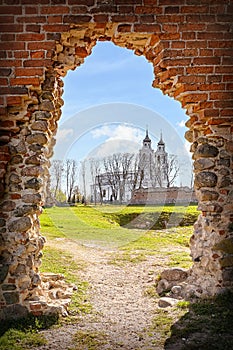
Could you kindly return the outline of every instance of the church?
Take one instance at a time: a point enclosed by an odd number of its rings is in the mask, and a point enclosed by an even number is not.
[[[143,139],[142,146],[137,155],[138,161],[137,169],[128,171],[126,178],[123,173],[116,173],[120,183],[113,189],[113,185],[115,174],[103,173],[97,176],[95,183],[91,185],[92,202],[111,202],[113,201],[128,202],[132,199],[132,195],[135,190],[144,189],[166,188],[167,184],[168,154],[165,149],[165,141],[164,143],[161,132],[160,140],[157,145],[157,149],[155,152],[152,147],[152,143],[148,133],[148,129],[147,128],[145,138]]]
[[[157,149],[155,152],[152,148],[151,141],[148,134],[148,128],[146,131],[146,135],[143,141],[143,145],[139,152],[139,169],[143,175],[141,180],[140,187],[144,188],[167,187],[167,173],[168,155],[165,149],[165,144],[162,138],[162,132],[161,135],[160,140],[157,145]]]

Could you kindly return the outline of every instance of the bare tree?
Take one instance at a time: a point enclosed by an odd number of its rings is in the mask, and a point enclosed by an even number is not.
[[[77,169],[78,169],[76,160],[71,159],[66,159],[64,168],[65,168],[66,185],[67,201],[70,202],[71,202],[72,194],[75,187],[75,185],[77,178]]]
[[[94,201],[96,205],[97,199],[97,189],[98,187],[100,198],[101,205],[103,202],[103,193],[102,189],[103,185],[103,179],[102,175],[103,169],[102,165],[103,161],[99,159],[93,158],[91,158],[90,160],[89,158],[91,176],[92,178],[94,193]]]
[[[87,178],[86,180],[87,172],[87,161],[86,159],[82,161],[81,164],[81,174],[82,178],[83,190],[83,194],[86,201],[86,182]]]
[[[54,196],[55,200],[57,196],[59,190],[61,190],[61,185],[62,177],[64,172],[64,168],[63,161],[61,160],[52,160],[51,165],[51,180],[52,186],[54,189]]]
[[[165,173],[167,185],[168,188],[172,186],[174,183],[179,174],[180,169],[177,157],[176,155],[169,155],[167,159],[166,168],[165,167],[166,172]]]

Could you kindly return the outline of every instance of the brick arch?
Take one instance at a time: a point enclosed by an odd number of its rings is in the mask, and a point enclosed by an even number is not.
[[[41,289],[39,269],[44,241],[40,234],[38,217],[43,204],[54,140],[61,112],[63,83],[61,79],[69,69],[74,69],[84,62],[97,40],[109,40],[118,45],[133,50],[138,55],[143,55],[153,64],[155,76],[153,85],[180,102],[189,115],[187,139],[191,142],[196,176],[195,187],[201,211],[190,242],[193,265],[186,289],[186,295],[208,296],[232,288],[232,175],[231,171],[233,142],[232,138],[231,79],[231,46],[230,17],[227,12],[233,11],[227,1],[203,5],[184,5],[182,0],[178,1],[176,6],[170,6],[163,1],[155,4],[148,0],[128,1],[124,4],[119,0],[105,2],[90,0],[79,5],[72,5],[72,1],[44,1],[40,5],[28,4],[10,7],[14,14],[5,20],[11,20],[13,31],[5,22],[2,37],[5,62],[1,70],[3,87],[1,134],[1,186],[3,194],[1,204],[2,216],[0,220],[2,247],[0,277],[1,286],[0,297],[2,310],[0,316],[4,318],[15,310],[23,314],[26,309],[34,313],[46,311],[49,305],[41,302]],[[0,13],[8,13],[9,7],[2,5]],[[217,19],[221,24],[214,24]]]

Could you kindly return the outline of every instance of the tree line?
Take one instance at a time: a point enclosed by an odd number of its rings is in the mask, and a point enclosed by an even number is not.
[[[122,202],[124,198],[126,189],[132,193],[136,189],[142,187],[145,171],[145,163],[141,162],[139,155],[123,152],[125,153],[115,153],[109,156],[100,158],[89,158],[79,162],[73,159],[59,160],[52,160],[50,172],[50,191],[54,200],[60,202],[65,201],[69,203],[82,201],[84,203],[88,198],[94,202],[98,201],[102,203],[105,195],[104,188],[109,187],[111,190],[111,200]],[[174,183],[179,174],[179,166],[177,157],[173,155],[169,155],[166,164],[165,174],[167,187],[171,187]],[[157,186],[162,187],[163,182],[161,178],[162,173],[158,167],[155,171],[151,165],[151,177],[156,180]]]

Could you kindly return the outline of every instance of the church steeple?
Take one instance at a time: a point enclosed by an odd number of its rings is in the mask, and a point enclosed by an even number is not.
[[[159,140],[158,145],[165,145],[165,144],[162,137],[162,130],[160,133],[160,142]]]
[[[143,144],[144,146],[151,145],[151,139],[149,138],[148,131],[148,126],[146,130],[146,135],[143,141]]]

